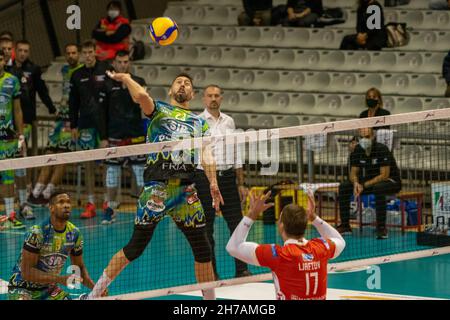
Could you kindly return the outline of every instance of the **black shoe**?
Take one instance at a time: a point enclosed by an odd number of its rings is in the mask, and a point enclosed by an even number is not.
[[[235,276],[235,278],[246,277],[253,276],[253,275],[250,271],[246,270],[245,270],[241,272],[237,272]]]
[[[338,226],[337,225],[336,230],[342,235],[350,235],[352,234],[352,230],[350,226],[349,225],[345,225],[342,224]]]
[[[381,240],[382,239],[388,239],[388,233],[386,228],[381,228],[377,230],[377,239]]]
[[[37,207],[43,207],[47,205],[49,201],[48,200],[44,198],[42,194],[37,198],[36,198],[31,194],[28,198],[27,202],[32,206]]]

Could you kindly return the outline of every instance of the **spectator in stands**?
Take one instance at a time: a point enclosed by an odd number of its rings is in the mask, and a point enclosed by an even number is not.
[[[357,23],[356,28],[357,34],[348,35],[343,38],[340,48],[342,50],[357,50],[361,49],[370,50],[380,50],[387,46],[387,32],[385,26],[385,21],[383,8],[379,2],[375,0],[359,0],[359,5],[357,11]],[[381,14],[381,28],[372,30],[368,28],[367,22],[370,16],[367,12],[368,6],[375,6],[379,7]]]
[[[442,72],[447,84],[447,88],[445,93],[445,97],[450,97],[450,50],[447,55],[445,57],[443,63],[443,67]]]
[[[450,0],[430,0],[429,4],[429,8],[432,10],[450,10]]]
[[[56,115],[56,121],[53,128],[48,137],[47,154],[66,152],[70,152],[75,148],[72,139],[70,126],[69,107],[68,103],[69,99],[70,85],[70,81],[72,74],[83,66],[79,61],[79,47],[75,44],[67,44],[65,48],[65,55],[67,63],[62,67],[61,71],[63,83],[62,84],[62,97]],[[28,201],[32,204],[40,205],[48,203],[50,198],[63,177],[65,169],[65,165],[52,166],[42,167],[36,184]]]
[[[127,88],[120,83],[108,77],[105,83],[103,94],[104,98],[105,107],[107,111],[107,119],[108,147],[115,147],[145,143],[145,137],[146,133],[142,124],[142,115],[140,106],[132,98]],[[127,158],[112,158],[105,161],[107,166],[106,177],[107,194],[103,207],[104,210],[102,224],[109,224],[114,222],[114,210],[116,210],[119,204],[117,201],[117,193],[120,181],[120,177],[122,172],[121,168],[126,163],[130,165],[135,175],[137,187],[141,190],[144,186],[144,172],[146,161],[146,155],[138,155]],[[119,51],[116,56],[112,64],[114,69],[117,73],[130,73],[131,64],[128,51]],[[145,88],[145,80],[132,74],[132,79]]]
[[[401,184],[400,173],[393,155],[385,145],[375,141],[375,135],[372,128],[359,129],[359,143],[350,157],[351,170],[350,175],[350,181],[346,181],[341,184],[339,188],[339,200],[341,224],[337,230],[344,235],[352,232],[350,225],[350,200],[352,193],[356,198],[364,194],[375,194],[377,222],[377,239],[387,239],[386,218],[387,195],[398,193],[401,189]]]
[[[36,124],[37,112],[37,107],[36,94],[38,94],[41,100],[48,109],[49,114],[54,114],[56,109],[50,97],[48,89],[42,78],[42,72],[40,67],[35,64],[30,60],[31,46],[29,42],[25,40],[21,40],[16,43],[15,52],[16,50],[16,58],[13,62],[11,67],[6,68],[20,80],[21,88],[21,106],[23,115],[24,131],[25,139],[28,146],[31,146],[31,135]],[[20,215],[26,219],[33,219],[33,214],[32,209],[27,202],[28,194],[27,188],[31,193],[31,170],[22,169],[16,171],[18,193],[20,206]],[[27,155],[34,155],[30,147]]]
[[[120,1],[111,1],[107,7],[107,16],[101,19],[92,33],[92,37],[97,41],[97,49],[96,54],[99,61],[112,60],[114,59],[118,51],[129,51],[129,36],[131,33],[131,26],[129,20],[122,16],[122,7]]]
[[[244,11],[238,17],[238,24],[241,26],[267,26],[271,25],[272,5],[273,0],[243,0]]]
[[[96,60],[95,51],[95,43],[92,41],[86,41],[82,46],[82,55],[85,65],[73,73],[70,82],[69,105],[70,124],[72,131],[72,139],[77,142],[77,147],[82,150],[90,150],[107,146],[106,115],[101,94],[104,88],[106,77],[106,72],[109,68],[108,64]],[[86,205],[86,209],[79,218],[88,219],[96,217],[95,196],[94,192],[95,180],[94,162],[85,163],[85,170],[86,192],[88,196],[88,201]]]
[[[287,5],[287,20],[284,25],[295,27],[309,27],[313,26],[317,22],[319,18],[323,13],[323,9],[322,0],[288,0]]]
[[[388,116],[392,114],[389,111],[383,108],[383,101],[381,93],[377,88],[370,88],[366,93],[366,101],[365,99],[367,109],[360,113],[359,118],[366,118],[382,116]],[[354,137],[350,144],[349,148],[350,152],[353,152],[355,148],[358,143],[357,137]],[[374,128],[374,130],[381,129],[389,129],[389,126],[378,127]]]
[[[366,103],[367,109],[362,112],[361,113],[359,117],[359,118],[363,118],[383,116],[389,116],[390,112],[387,110],[383,108],[383,101],[381,93],[377,88],[370,88],[366,93]]]

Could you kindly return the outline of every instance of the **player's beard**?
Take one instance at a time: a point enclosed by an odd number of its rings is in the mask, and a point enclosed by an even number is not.
[[[68,212],[63,211],[58,214],[57,213],[57,218],[62,221],[68,221],[70,218],[70,211]]]
[[[175,96],[175,101],[176,101],[181,104],[182,104],[188,101],[187,94],[184,92],[178,92]]]

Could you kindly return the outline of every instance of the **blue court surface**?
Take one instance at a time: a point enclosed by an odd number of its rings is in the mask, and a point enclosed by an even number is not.
[[[380,281],[375,288],[368,286],[368,280],[371,275],[365,267],[358,271],[329,274],[329,299],[396,299],[424,297],[450,299],[450,274],[447,269],[450,264],[450,254],[385,264],[380,265]],[[157,228],[150,244],[142,256],[127,267],[110,287],[110,296],[195,283],[192,252],[185,238],[170,219],[164,219]],[[74,210],[71,221],[80,228],[84,238],[84,259],[93,280],[97,280],[113,255],[127,243],[132,233],[134,217],[133,213],[119,213],[116,224],[105,226],[100,224],[100,215],[94,219],[86,221],[78,219],[79,211]],[[356,230],[353,235],[346,237],[347,246],[343,253],[335,262],[346,261],[357,258],[367,258],[429,248],[415,245],[415,232],[409,232],[402,236],[398,231],[391,230],[389,240],[376,241],[373,229],[365,228],[363,234]],[[6,299],[5,290],[7,281],[20,252],[26,230],[7,230],[0,233],[0,300]],[[221,288],[216,290],[218,299],[275,299],[273,284],[266,282]],[[217,266],[221,279],[228,279],[234,277],[234,261],[226,252],[225,247],[229,234],[223,218],[217,218],[215,227]],[[276,233],[275,225],[265,225],[258,221],[250,233],[249,240],[261,243],[282,243]],[[173,295],[153,299],[199,299],[200,292],[190,292],[182,295]],[[40,222],[49,216],[47,211],[43,209],[37,211],[37,219],[33,222],[27,222],[27,227]],[[252,274],[267,273],[269,269],[250,267]],[[74,297],[87,290],[71,291]]]

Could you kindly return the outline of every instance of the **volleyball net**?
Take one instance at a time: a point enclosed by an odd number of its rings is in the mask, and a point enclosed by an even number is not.
[[[241,130],[226,135],[147,144],[143,143],[92,150],[53,154],[44,154],[40,156],[0,161],[0,172],[24,169],[34,186],[42,170],[52,170],[63,165],[64,173],[56,188],[71,194],[73,208],[70,220],[79,228],[83,237],[83,258],[95,283],[115,253],[127,245],[133,233],[138,203],[149,221],[157,221],[158,225],[148,246],[110,285],[109,299],[141,299],[250,282],[271,280],[270,270],[261,267],[247,266],[234,260],[225,249],[230,236],[229,226],[236,225],[248,211],[249,200],[239,175],[243,175],[247,190],[253,192],[271,192],[274,207],[264,212],[251,230],[247,241],[283,244],[276,225],[285,204],[293,203],[307,207],[307,190],[313,190],[316,202],[316,213],[331,224],[344,226],[346,247],[342,254],[329,265],[329,271],[340,271],[357,267],[450,253],[450,108],[373,118],[356,119],[264,130]],[[148,192],[141,192],[144,184],[148,186],[140,159],[151,153],[170,159],[202,149],[210,145],[217,162],[217,179],[226,205],[215,213],[213,231],[216,281],[197,283],[192,245],[196,240],[188,241],[176,224],[190,226],[207,222],[194,204],[198,201],[189,185],[197,186],[199,200],[207,207],[209,188],[205,188],[203,172],[197,170],[192,179],[169,179],[164,187]],[[26,229],[5,228],[0,234],[0,278],[7,282],[20,255]],[[50,217],[44,201],[33,206],[36,220],[23,220],[26,228],[43,223]],[[85,203],[95,201],[97,215],[89,219],[81,219]],[[115,211],[114,220],[103,215],[104,201]],[[319,236],[313,226],[308,226],[305,237],[309,239]],[[355,192],[352,175],[357,176],[362,192]],[[87,291],[82,288],[72,290],[73,295]],[[199,164],[194,160],[189,166],[195,167]],[[181,185],[183,196],[176,192]],[[369,143],[372,134],[376,142]],[[169,166],[184,166],[182,162]],[[93,184],[93,196],[89,188]],[[155,164],[147,162],[148,168]]]

